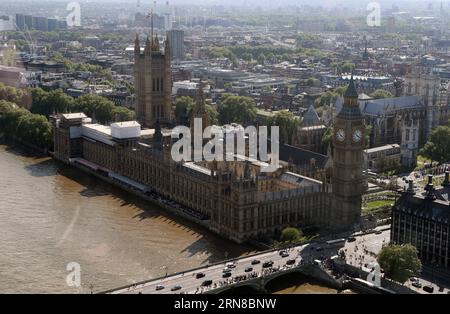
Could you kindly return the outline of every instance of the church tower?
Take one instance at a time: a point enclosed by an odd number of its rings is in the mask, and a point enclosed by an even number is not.
[[[138,122],[144,127],[153,128],[158,120],[163,125],[171,124],[172,120],[171,91],[172,86],[170,60],[170,43],[166,40],[164,53],[161,53],[158,36],[153,37],[152,34],[151,39],[147,37],[144,51],[142,54],[138,36],[136,36],[135,45],[135,62],[134,67],[136,102],[136,114]]]
[[[333,192],[333,213],[332,224],[334,229],[347,230],[351,228],[360,221],[362,201],[362,196],[365,190],[365,182],[363,174],[363,151],[365,144],[365,125],[358,101],[358,94],[354,84],[353,75],[344,96],[344,104],[341,110],[335,118],[333,145],[334,143],[332,188]]]

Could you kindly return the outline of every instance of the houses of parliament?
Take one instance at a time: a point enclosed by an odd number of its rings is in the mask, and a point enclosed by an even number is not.
[[[107,126],[97,124],[82,113],[59,114],[53,118],[54,134],[54,157],[63,162],[94,172],[108,180],[118,182],[143,194],[166,200],[177,210],[190,214],[192,218],[219,235],[239,243],[252,239],[277,235],[286,227],[317,228],[324,231],[348,230],[358,226],[360,222],[362,196],[365,184],[363,174],[364,121],[358,105],[358,94],[352,79],[345,95],[344,105],[336,118],[334,134],[333,174],[330,182],[324,182],[293,172],[282,166],[272,173],[261,172],[264,162],[236,155],[234,161],[175,162],[171,156],[172,139],[171,130],[167,128],[173,119],[171,99],[170,58],[170,42],[166,41],[162,53],[158,38],[153,36],[146,40],[143,53],[138,36],[135,42],[135,59],[136,121],[117,122]],[[204,118],[205,104],[203,93],[199,93],[193,117]]]

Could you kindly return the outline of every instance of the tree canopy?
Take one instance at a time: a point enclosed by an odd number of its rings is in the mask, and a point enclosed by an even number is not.
[[[420,151],[421,155],[434,161],[438,161],[438,162],[442,163],[446,162],[450,160],[450,126],[440,126],[432,131],[428,141],[425,145]]]
[[[88,94],[82,96],[78,98],[74,98],[66,94],[60,89],[47,92],[40,88],[33,88],[31,91],[33,102],[31,112],[48,116],[54,112],[59,113],[79,111],[79,112],[83,112],[87,115],[93,117],[99,122],[105,124],[110,122],[125,121],[129,121],[135,119],[135,112],[129,109],[121,106],[117,106],[109,100],[101,96]]]
[[[291,112],[283,110],[276,113],[268,119],[269,126],[279,126],[280,138],[280,143],[292,144],[294,138],[299,124],[299,119]]]
[[[257,111],[255,103],[253,99],[249,97],[240,96],[236,96],[229,94],[224,94],[222,97],[220,106],[219,111],[219,119],[221,124],[238,123],[244,125],[248,125],[254,123],[257,115]]]
[[[390,245],[383,247],[377,259],[380,266],[384,270],[387,277],[401,283],[406,282],[410,277],[419,275],[421,271],[422,265],[418,256],[418,252],[416,248],[410,244],[397,245],[391,244]]]
[[[392,98],[393,96],[394,95],[390,92],[382,89],[379,89],[370,94],[370,97],[376,99]]]
[[[288,242],[293,243],[297,242],[301,239],[303,235],[301,231],[299,229],[291,227],[290,227],[283,229],[280,238],[280,242]]]
[[[181,125],[189,126],[191,118],[192,111],[195,105],[194,101],[191,97],[187,96],[183,96],[175,99],[175,108],[174,112],[177,123]],[[219,114],[215,108],[208,104],[205,105],[209,120],[210,124],[218,124],[218,118]]]
[[[19,139],[42,148],[48,148],[52,147],[52,128],[50,123],[45,116],[30,113],[28,110],[18,107],[16,104],[2,100],[0,100],[0,131],[5,132],[6,136],[14,136]]]

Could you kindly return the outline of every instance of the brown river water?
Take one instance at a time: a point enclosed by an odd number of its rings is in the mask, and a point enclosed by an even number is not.
[[[20,148],[0,145],[0,293],[88,293],[92,290],[96,292],[161,276],[167,272],[172,273],[219,261],[225,258],[226,251],[229,258],[252,253],[254,249],[227,241],[181,218],[172,216],[161,209],[89,175],[45,157],[38,158],[28,154]],[[280,287],[275,290],[281,293],[333,293],[333,289],[307,284],[302,286]],[[81,288],[70,287],[65,283],[69,272],[66,268],[70,262],[77,262],[81,268]]]

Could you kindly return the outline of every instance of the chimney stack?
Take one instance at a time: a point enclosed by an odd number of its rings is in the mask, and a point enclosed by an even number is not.
[[[415,195],[414,182],[411,178],[408,182],[408,189],[406,190],[407,194],[411,195]]]
[[[436,197],[433,184],[433,175],[429,175],[428,178],[428,183],[425,189],[427,191],[426,198],[428,200],[435,200],[436,198]]]

